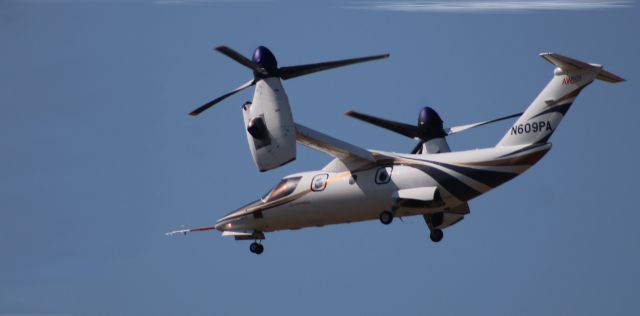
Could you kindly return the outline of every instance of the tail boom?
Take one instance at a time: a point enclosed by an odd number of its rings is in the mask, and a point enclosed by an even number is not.
[[[597,64],[590,64],[555,53],[544,53],[539,55],[556,66],[552,79],[500,141],[496,146],[510,146],[546,143],[560,123],[581,91],[596,79],[614,83],[625,81],[624,79],[614,74],[604,70],[602,66]]]

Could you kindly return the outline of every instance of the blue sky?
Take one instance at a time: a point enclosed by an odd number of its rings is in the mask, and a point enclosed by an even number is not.
[[[635,1],[509,1],[456,2],[424,1],[147,1],[1,0],[0,5],[0,96],[3,104],[0,119],[0,314],[24,315],[257,314],[292,314],[442,315],[637,314],[640,289],[640,220],[635,199],[638,174],[638,100],[640,13]],[[550,79],[553,67],[536,55],[549,50],[601,65],[629,81],[615,85],[597,82],[584,90],[551,140],[555,147],[539,164],[517,179],[471,202],[472,214],[446,232],[444,242],[432,244],[421,218],[408,218],[385,227],[376,221],[270,234],[263,256],[250,254],[247,242],[237,242],[214,233],[193,234],[183,238],[168,238],[163,233],[174,228],[212,224],[221,216],[264,193],[283,176],[299,171],[319,169],[331,158],[300,146],[296,162],[262,175],[255,169],[247,148],[240,107],[252,92],[242,92],[195,119],[187,112],[248,80],[250,72],[211,49],[223,43],[249,56],[257,45],[269,46],[283,66],[388,52],[391,59],[339,69],[285,82],[296,121],[362,147],[409,152],[414,142],[341,115],[351,109],[410,123],[415,122],[421,106],[434,106],[447,125],[458,125],[522,111]],[[505,122],[448,138],[454,151],[494,145],[510,126]]]

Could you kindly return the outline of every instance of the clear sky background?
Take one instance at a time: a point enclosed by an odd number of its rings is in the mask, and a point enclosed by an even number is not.
[[[111,315],[301,315],[463,315],[638,315],[640,294],[640,216],[638,209],[639,144],[640,14],[636,1],[501,2],[493,1],[444,4],[437,1],[378,2],[338,1],[149,1],[0,0],[0,314]],[[584,90],[552,138],[554,148],[541,162],[519,178],[471,202],[472,214],[446,232],[443,242],[433,245],[421,217],[406,218],[386,227],[377,221],[269,234],[261,257],[248,252],[248,242],[237,242],[212,232],[167,238],[164,233],[174,228],[208,225],[235,208],[262,195],[285,174],[322,168],[331,157],[299,146],[297,161],[275,171],[259,174],[251,159],[244,135],[240,105],[251,98],[250,90],[240,93],[195,119],[186,113],[250,79],[250,71],[211,49],[223,43],[249,56],[257,45],[269,46],[282,66],[390,52],[391,59],[329,71],[285,82],[296,121],[366,148],[408,152],[415,142],[341,115],[351,109],[410,123],[415,122],[421,106],[433,106],[448,125],[459,125],[522,111],[551,78],[553,67],[537,55],[548,50],[599,64],[629,81],[618,85],[597,82]],[[494,145],[510,126],[508,121],[448,138],[454,151]]]

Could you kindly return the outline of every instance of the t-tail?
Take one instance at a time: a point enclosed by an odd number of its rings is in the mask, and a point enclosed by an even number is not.
[[[496,146],[509,146],[546,143],[560,123],[581,91],[596,79],[614,83],[625,81],[624,79],[603,69],[601,65],[587,63],[554,53],[543,53],[539,55],[556,66],[553,78],[520,117]]]

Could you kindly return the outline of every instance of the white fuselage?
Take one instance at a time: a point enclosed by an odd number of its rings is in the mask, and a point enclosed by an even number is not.
[[[500,147],[458,152],[422,155],[401,154],[381,152],[373,152],[380,157],[380,162],[358,170],[341,172],[313,171],[290,175],[284,178],[296,182],[292,191],[287,194],[271,199],[275,191],[282,192],[279,186],[262,199],[235,211],[220,219],[215,228],[222,231],[257,231],[266,232],[362,221],[376,219],[382,211],[391,210],[398,203],[397,192],[408,189],[436,187],[439,193],[439,203],[429,206],[398,207],[395,211],[395,216],[408,216],[422,214],[431,214],[451,209],[509,180],[525,171],[541,158],[551,148],[550,143],[530,146]]]

